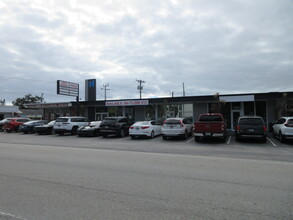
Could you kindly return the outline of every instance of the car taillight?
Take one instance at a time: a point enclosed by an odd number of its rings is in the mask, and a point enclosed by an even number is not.
[[[134,129],[135,128],[131,126],[130,129]]]
[[[148,126],[145,126],[141,127],[141,129],[146,129],[150,127]]]
[[[267,130],[266,126],[265,127],[265,124],[263,128],[265,133]]]
[[[284,124],[285,127],[293,127],[293,124]]]
[[[236,127],[236,131],[240,131],[240,126],[238,124]]]

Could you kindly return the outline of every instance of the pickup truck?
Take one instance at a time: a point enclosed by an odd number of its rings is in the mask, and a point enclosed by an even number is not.
[[[193,131],[194,137],[196,142],[198,142],[203,138],[208,138],[217,137],[221,138],[225,143],[227,135],[226,127],[226,123],[224,119],[222,114],[218,113],[206,113],[200,115],[198,121],[194,123],[194,127]]]

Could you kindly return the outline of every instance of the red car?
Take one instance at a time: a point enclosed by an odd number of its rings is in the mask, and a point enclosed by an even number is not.
[[[4,130],[7,132],[15,131],[18,132],[19,128],[20,125],[26,122],[30,121],[30,119],[28,118],[11,118],[4,124],[3,129]]]

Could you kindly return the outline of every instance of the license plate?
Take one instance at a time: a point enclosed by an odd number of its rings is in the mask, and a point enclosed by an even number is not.
[[[110,128],[107,126],[105,126],[105,128]]]
[[[136,127],[136,130],[139,130],[139,127]]]
[[[249,132],[254,132],[254,129],[249,129]]]
[[[211,136],[211,133],[206,133],[206,136]]]

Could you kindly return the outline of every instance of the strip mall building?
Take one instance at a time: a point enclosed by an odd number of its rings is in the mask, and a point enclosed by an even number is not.
[[[200,114],[207,113],[222,112],[227,122],[228,129],[234,129],[234,124],[239,116],[248,115],[257,115],[263,117],[268,126],[282,115],[293,115],[293,92],[271,92],[265,93],[220,95],[177,97],[155,98],[134,100],[130,99],[120,100],[112,100],[102,101],[98,100],[90,101],[90,100],[79,102],[80,115],[87,117],[91,120],[101,120],[106,117],[111,116],[125,116],[136,121],[141,120],[153,120],[162,121],[167,118],[174,117],[185,117],[195,122]],[[35,108],[42,109],[44,119],[51,120],[61,116],[65,116],[76,115],[77,111],[77,102],[67,102],[65,103],[54,103],[32,104],[27,105],[28,108]]]

